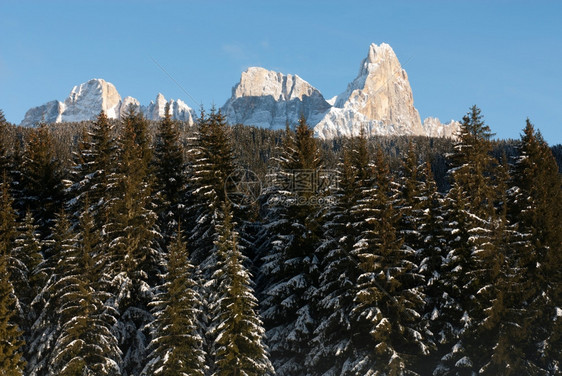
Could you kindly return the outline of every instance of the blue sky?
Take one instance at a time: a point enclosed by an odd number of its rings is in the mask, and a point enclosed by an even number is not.
[[[180,98],[193,107],[224,104],[242,71],[252,65],[299,75],[321,91],[326,98],[339,94],[355,76],[370,44],[385,42],[392,46],[409,76],[414,96],[414,103],[422,118],[433,115],[444,121],[461,118],[474,103],[481,108],[486,121],[499,138],[518,138],[528,116],[550,144],[562,143],[562,8],[562,1],[525,1],[262,1],[16,1],[0,0],[0,106],[9,121],[19,124],[27,109],[54,99],[64,100],[73,86],[94,78],[103,78],[116,86],[122,97],[130,95],[147,104],[160,91],[168,98]],[[152,60],[156,60],[195,100],[195,104]]]

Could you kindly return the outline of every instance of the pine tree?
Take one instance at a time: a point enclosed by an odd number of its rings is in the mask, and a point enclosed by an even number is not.
[[[227,184],[227,177],[231,175],[234,170],[232,147],[229,140],[229,128],[223,115],[213,110],[209,116],[202,113],[198,123],[198,132],[194,147],[189,151],[192,171],[192,187],[193,204],[189,209],[192,227],[188,244],[191,250],[190,254],[197,264],[203,263],[203,267],[213,261],[210,252],[213,247],[215,228],[221,203],[226,199]],[[206,260],[210,255],[212,259]]]
[[[443,267],[446,249],[443,212],[443,199],[437,188],[433,175],[430,162],[428,161],[421,173],[419,197],[421,216],[418,220],[419,226],[418,230],[421,247],[417,252],[419,263],[419,273],[423,275],[426,286],[424,290],[426,303],[422,320],[431,351],[429,356],[420,359],[418,371],[422,375],[431,373],[439,360],[447,349],[446,344],[452,330],[442,309],[449,301],[443,285],[445,278]]]
[[[193,278],[194,274],[194,267],[190,264],[185,244],[181,236],[181,230],[178,228],[176,233],[171,240],[167,257],[167,272],[164,277],[165,283],[159,288],[159,292],[152,303],[155,320],[151,323],[152,331],[152,340],[149,348],[151,351],[148,362],[142,373],[144,375],[192,375],[204,376],[207,368],[205,361],[206,355],[203,349],[203,339],[199,332],[201,324],[199,320],[201,313],[199,309],[200,299],[196,283]]]
[[[272,361],[278,375],[286,375],[297,376],[306,374],[310,366],[306,364],[306,360],[314,330],[317,325],[314,318],[316,308],[313,301],[318,284],[319,262],[316,252],[319,245],[322,228],[318,200],[322,195],[321,189],[315,186],[315,177],[322,167],[319,149],[313,136],[313,132],[302,117],[294,133],[287,129],[282,152],[278,162],[279,166],[270,194],[260,250],[263,264],[260,280],[262,301],[262,310]]]
[[[335,375],[344,374],[349,371],[348,366],[354,362],[355,350],[351,313],[356,290],[356,281],[359,274],[358,261],[351,253],[359,235],[357,223],[361,221],[353,210],[360,197],[360,193],[370,181],[369,170],[369,159],[366,136],[362,133],[360,137],[349,140],[339,167],[337,188],[328,198],[328,207],[324,217],[323,236],[324,240],[316,250],[322,261],[320,269],[319,286],[315,299],[318,303],[318,325],[314,332],[313,347],[309,353],[307,362],[310,374],[327,375]]]
[[[526,306],[521,298],[525,288],[524,276],[521,272],[518,263],[521,253],[527,252],[528,243],[523,235],[516,230],[516,226],[509,223],[507,218],[508,191],[507,186],[509,178],[508,166],[504,155],[503,163],[497,171],[496,184],[497,215],[494,224],[492,240],[496,249],[491,271],[493,283],[483,287],[478,295],[481,301],[485,317],[477,332],[477,336],[485,338],[486,344],[493,343],[487,346],[480,346],[478,353],[474,355],[481,367],[479,373],[485,375],[518,375],[522,374],[543,375],[547,374],[546,370],[542,369],[527,358],[524,338],[528,323],[525,318]]]
[[[38,232],[31,213],[27,212],[23,222],[19,227],[10,261],[10,273],[18,303],[19,310],[17,320],[19,327],[23,330],[25,342],[29,343],[31,332],[31,327],[37,317],[38,313],[32,306],[33,301],[42,288],[47,279],[45,273],[40,271],[39,266],[43,261],[43,257],[41,253],[41,245],[38,239]],[[26,354],[27,359],[30,354]]]
[[[13,247],[13,242],[16,235],[16,217],[13,206],[13,200],[10,193],[7,174],[4,170],[2,182],[1,180],[0,184],[0,242],[5,245],[6,249],[11,251]]]
[[[2,174],[6,171],[9,171],[11,166],[10,159],[9,150],[8,152],[9,145],[9,141],[7,137],[8,132],[7,131],[9,126],[6,120],[2,109],[0,109],[0,174]]]
[[[448,322],[446,326],[450,347],[448,353],[442,358],[435,371],[436,375],[469,375],[483,367],[479,355],[482,346],[489,347],[484,329],[486,315],[484,311],[488,293],[497,273],[494,268],[499,251],[493,240],[493,231],[496,221],[494,186],[495,161],[491,155],[490,128],[484,123],[480,110],[474,105],[463,119],[454,152],[451,157],[451,168],[450,173],[453,183],[447,197],[447,211],[446,216],[447,226],[448,254],[445,263],[447,279],[444,283],[444,290],[449,301],[444,301],[442,310]]]
[[[122,371],[124,375],[136,375],[142,371],[146,357],[146,348],[149,342],[149,332],[146,326],[153,318],[147,305],[152,299],[152,288],[160,283],[158,275],[161,271],[161,251],[157,245],[160,235],[156,223],[156,213],[152,210],[151,187],[151,177],[149,173],[149,162],[151,158],[146,120],[132,108],[123,119],[123,125],[118,141],[119,154],[114,162],[116,167],[114,173],[109,175],[108,196],[105,224],[102,228],[102,242],[106,244],[100,259],[106,272],[101,279],[110,287],[112,298],[108,300],[109,307],[119,311],[119,317],[115,327],[123,357]]]
[[[0,243],[0,339],[0,374],[10,376],[22,376],[25,363],[22,357],[24,342],[21,338],[22,334],[19,328],[13,321],[16,316],[14,293],[12,285],[9,280],[8,263],[8,251],[4,243]]]
[[[562,352],[562,321],[560,315],[562,296],[562,272],[560,271],[562,242],[562,179],[559,174],[557,165],[550,149],[539,132],[536,131],[528,119],[518,148],[520,155],[513,170],[512,207],[508,216],[518,225],[518,231],[527,238],[527,247],[519,254],[517,266],[521,271],[525,283],[518,292],[521,300],[521,305],[525,310],[523,326],[526,329],[522,340],[526,345],[525,351],[527,362],[531,365],[545,369],[554,374],[560,371],[561,366],[558,355]]]
[[[93,255],[97,240],[97,236],[93,229],[93,221],[88,212],[84,212],[80,222],[80,232],[78,243],[71,247],[62,248],[58,255],[59,261],[55,269],[55,275],[64,275],[51,285],[54,292],[53,299],[56,303],[56,315],[60,332],[54,344],[52,358],[48,365],[50,374],[62,375],[121,375],[119,364],[121,360],[117,340],[111,331],[114,321],[115,313],[109,312],[104,303],[109,295],[98,288],[99,275]]]
[[[32,130],[27,143],[27,149],[24,155],[22,170],[22,176],[23,180],[22,185],[23,193],[22,202],[18,202],[17,208],[21,211],[30,209],[39,227],[39,231],[43,240],[47,236],[51,225],[56,213],[61,209],[63,195],[61,166],[54,154],[53,142],[51,134],[48,127],[43,124],[37,128]]]
[[[190,228],[188,240],[188,246],[190,255],[196,268],[196,278],[201,289],[200,294],[204,314],[202,318],[203,324],[202,330],[205,337],[205,351],[210,354],[214,339],[207,328],[210,318],[208,316],[211,290],[202,287],[211,277],[217,269],[217,254],[213,250],[217,224],[219,220],[222,203],[227,200],[226,193],[228,189],[228,177],[235,171],[234,158],[230,141],[230,129],[223,115],[213,109],[208,116],[202,111],[197,124],[197,132],[188,154],[190,169],[190,189],[188,193],[188,216],[187,221]]]
[[[155,146],[153,163],[155,175],[154,191],[158,201],[158,215],[159,219],[158,224],[167,243],[170,237],[177,228],[179,223],[185,216],[184,201],[186,197],[187,180],[186,177],[186,164],[184,160],[184,154],[176,122],[171,117],[168,103],[165,109],[165,116],[159,123]]]
[[[415,152],[413,144],[410,143],[405,157],[402,163],[402,167],[400,204],[401,218],[399,225],[399,230],[404,240],[405,245],[409,247],[414,251],[418,251],[422,246],[422,240],[419,231],[421,219],[421,210],[424,198],[421,195],[420,189],[422,184],[420,184],[422,173],[420,170],[421,167],[418,162],[418,157]]]
[[[213,376],[239,375],[257,376],[273,374],[273,368],[270,362],[264,342],[264,330],[257,311],[258,303],[251,285],[251,277],[244,265],[245,259],[239,248],[238,241],[238,235],[234,229],[229,205],[224,204],[221,220],[217,226],[217,238],[215,244],[218,262],[217,268],[213,276],[217,292],[213,297],[211,308],[212,313],[211,330],[214,335],[213,355],[214,367]]]
[[[394,207],[397,193],[393,187],[389,169],[381,150],[378,148],[375,160],[375,186],[365,188],[359,209],[367,212],[366,221],[369,226],[355,245],[353,252],[360,261],[361,274],[358,279],[358,288],[355,299],[355,306],[352,313],[354,319],[362,330],[358,332],[357,342],[359,353],[352,371],[353,374],[376,375],[390,375],[415,374],[415,361],[418,355],[428,353],[427,339],[422,335],[420,321],[421,314],[424,304],[424,296],[420,286],[420,280],[411,250],[403,246],[403,241],[398,235],[399,211]]]
[[[25,342],[21,340],[23,334],[17,324],[18,319],[17,308],[18,303],[14,291],[12,281],[14,277],[11,272],[10,264],[12,264],[12,253],[14,246],[14,239],[16,232],[15,214],[12,206],[13,202],[8,190],[7,176],[4,170],[4,177],[1,184],[0,211],[0,339],[0,374],[5,375],[22,375],[25,363],[22,357]]]
[[[85,129],[80,138],[78,149],[74,154],[73,183],[68,192],[70,197],[69,209],[77,221],[84,209],[90,211],[94,217],[95,228],[100,229],[106,218],[106,211],[109,199],[108,194],[108,185],[115,170],[115,166],[117,147],[115,141],[113,125],[102,110],[90,128]],[[84,207],[86,195],[90,205],[89,209]]]
[[[70,226],[66,213],[60,212],[57,216],[51,232],[52,236],[45,243],[45,259],[38,267],[38,272],[48,276],[48,279],[32,303],[32,309],[39,315],[33,324],[29,346],[29,357],[26,373],[30,375],[49,375],[49,367],[53,364],[54,356],[54,346],[61,333],[61,326],[64,322],[58,318],[58,312],[61,307],[60,299],[64,294],[60,288],[65,279],[67,271],[62,259],[65,254],[73,252],[76,246],[76,236]]]

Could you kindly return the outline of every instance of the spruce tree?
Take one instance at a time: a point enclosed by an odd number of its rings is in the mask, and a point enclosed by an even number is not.
[[[168,242],[169,238],[178,227],[178,223],[185,218],[185,211],[184,204],[186,197],[187,182],[186,175],[186,164],[184,158],[184,151],[181,142],[178,128],[176,123],[172,118],[170,113],[169,104],[167,104],[165,110],[165,117],[159,122],[154,151],[154,155],[153,166],[155,175],[154,190],[158,203],[158,225],[161,230],[165,240]]]
[[[72,171],[73,184],[68,190],[69,200],[68,207],[77,224],[79,217],[84,210],[90,211],[94,218],[95,229],[100,230],[107,217],[107,207],[109,203],[109,190],[108,185],[115,171],[117,146],[115,140],[114,127],[103,110],[89,128],[85,128],[81,135],[78,146],[78,150],[74,153],[74,165]],[[89,207],[85,208],[85,200],[87,196]]]
[[[146,348],[149,342],[149,332],[146,326],[153,318],[147,305],[152,299],[152,288],[160,283],[159,276],[161,269],[161,251],[158,245],[160,235],[156,223],[156,215],[153,210],[151,194],[151,176],[149,172],[149,162],[151,158],[146,120],[132,107],[124,118],[118,141],[119,154],[115,156],[115,171],[109,176],[108,199],[105,223],[102,228],[102,241],[105,245],[101,257],[103,268],[108,271],[102,276],[103,280],[110,288],[112,298],[108,300],[108,306],[120,313],[115,328],[123,356],[123,363],[121,369],[124,375],[136,375],[142,371],[146,358]]]
[[[422,175],[421,166],[418,162],[418,157],[415,152],[413,144],[409,143],[406,155],[402,162],[402,173],[400,185],[400,205],[401,217],[399,225],[399,230],[406,246],[417,252],[422,246],[422,240],[420,234],[422,204],[425,198],[421,194],[420,189],[422,185],[421,180]]]
[[[10,145],[10,141],[8,138],[8,131],[9,125],[6,120],[2,109],[0,109],[0,174],[2,174],[6,171],[9,171],[11,166],[10,159],[9,149]]]
[[[11,253],[14,244],[14,239],[16,235],[16,217],[13,206],[13,200],[9,191],[9,185],[6,172],[3,175],[4,179],[0,184],[0,242],[4,245],[6,252]]]
[[[562,321],[560,317],[562,297],[562,273],[559,267],[561,263],[562,235],[562,179],[558,171],[558,167],[550,149],[539,132],[535,130],[533,125],[528,119],[518,147],[520,155],[516,162],[513,174],[511,194],[511,209],[508,216],[518,225],[518,230],[527,240],[527,246],[520,253],[517,266],[523,275],[524,283],[518,293],[525,311],[523,326],[526,330],[523,337],[527,362],[555,374],[560,371],[559,355],[562,351],[562,339],[561,335]]]
[[[164,277],[164,284],[157,289],[158,292],[152,303],[155,320],[150,324],[152,328],[152,340],[149,347],[150,353],[148,362],[142,373],[144,375],[185,375],[204,376],[208,367],[205,362],[206,355],[203,349],[203,339],[199,332],[201,324],[200,319],[200,298],[194,276],[194,267],[189,261],[186,245],[182,238],[179,227],[170,242],[167,258],[167,272]]]
[[[446,316],[442,310],[449,300],[443,285],[445,280],[443,265],[445,261],[447,247],[445,239],[445,233],[443,211],[443,196],[438,192],[429,160],[421,172],[421,176],[419,197],[421,216],[418,220],[419,226],[418,230],[421,243],[421,248],[417,250],[417,258],[419,262],[419,273],[424,276],[425,286],[424,290],[425,298],[425,307],[422,320],[422,324],[429,340],[429,346],[431,350],[429,356],[421,358],[419,364],[418,371],[421,375],[430,374],[437,363],[447,349],[447,341],[451,328]]]
[[[46,274],[39,270],[39,266],[43,261],[43,257],[41,253],[41,245],[38,238],[37,226],[35,224],[31,213],[27,212],[23,222],[19,225],[14,247],[10,259],[10,273],[18,303],[19,310],[17,319],[19,327],[24,331],[24,339],[29,343],[31,332],[31,327],[37,318],[38,312],[32,306],[33,301],[42,288],[47,279]],[[29,357],[28,353],[25,358]]]
[[[49,367],[53,364],[55,355],[54,346],[61,333],[61,327],[64,322],[58,318],[59,311],[62,307],[60,299],[65,293],[60,289],[65,280],[67,271],[62,259],[65,254],[73,252],[76,246],[76,234],[72,231],[66,212],[60,212],[57,216],[51,232],[52,236],[46,241],[45,250],[46,258],[38,267],[38,272],[48,277],[41,290],[32,302],[32,308],[38,315],[32,326],[29,347],[29,356],[26,373],[32,375],[47,375],[50,371]]]
[[[17,202],[17,209],[21,211],[30,209],[39,227],[39,231],[42,239],[46,238],[56,214],[62,206],[63,193],[62,184],[62,175],[60,163],[55,156],[54,152],[52,135],[49,129],[46,125],[42,124],[37,128],[32,130],[27,141],[27,148],[24,155],[22,170],[22,185],[23,195],[21,198],[21,202]]]
[[[230,131],[223,115],[213,110],[208,117],[203,111],[197,125],[197,136],[195,142],[189,153],[192,175],[191,195],[193,204],[189,207],[191,231],[189,238],[188,246],[191,250],[190,254],[197,264],[203,264],[204,269],[210,262],[212,265],[212,256],[210,252],[213,247],[215,228],[221,203],[226,199],[227,185],[227,179],[235,169],[234,165],[232,147],[229,140]]]
[[[358,286],[352,315],[359,329],[357,340],[358,355],[352,370],[353,374],[378,375],[414,374],[417,356],[428,353],[427,340],[421,331],[421,315],[424,304],[424,296],[420,286],[420,277],[413,259],[413,252],[408,248],[403,246],[403,241],[398,235],[399,211],[394,207],[397,193],[393,186],[389,168],[379,148],[375,158],[375,186],[366,188],[360,203],[360,210],[365,211],[368,226],[354,246],[353,252],[360,261],[359,265],[361,272],[357,282]]]
[[[210,327],[214,337],[212,358],[214,363],[214,375],[218,376],[237,375],[260,376],[273,374],[273,369],[264,342],[264,330],[257,311],[258,303],[251,285],[251,277],[244,265],[245,259],[241,252],[238,242],[238,235],[235,230],[229,205],[223,204],[221,219],[217,227],[217,239],[215,243],[218,263],[217,268],[212,277],[216,288],[216,294],[212,294],[211,312],[212,318]]]
[[[48,365],[50,374],[62,375],[121,375],[119,364],[121,360],[117,340],[111,331],[115,314],[109,311],[103,302],[109,297],[98,285],[99,281],[99,273],[96,267],[96,261],[93,257],[98,238],[93,228],[93,220],[88,212],[84,212],[80,219],[80,231],[77,242],[74,246],[62,248],[58,255],[59,261],[55,269],[55,275],[63,275],[52,286],[54,296],[51,300],[56,302],[56,315],[60,332],[54,344],[52,358]]]
[[[8,190],[8,185],[5,171],[4,178],[1,184],[0,196],[0,300],[0,374],[7,375],[22,375],[25,363],[22,357],[25,343],[22,339],[23,334],[17,324],[18,320],[18,313],[17,309],[18,303],[14,290],[13,285],[14,276],[11,272],[10,264],[13,264],[12,258],[12,254],[14,246],[14,239],[16,232],[15,214],[12,205],[13,202]]]
[[[9,279],[8,264],[8,251],[3,241],[0,245],[0,339],[0,374],[10,376],[20,376],[24,374],[23,371],[25,366],[25,362],[22,358],[24,342],[22,339],[22,333],[19,328],[14,322],[17,312],[15,306],[16,302],[14,298],[14,294],[13,287]]]
[[[322,189],[315,186],[315,177],[322,167],[319,150],[311,130],[302,117],[295,131],[287,129],[282,153],[278,161],[279,170],[275,172],[275,179],[270,193],[260,249],[263,265],[260,279],[262,302],[262,310],[272,362],[278,375],[286,375],[297,376],[306,374],[311,366],[306,363],[313,332],[317,325],[314,317],[316,309],[314,302],[317,287],[320,261],[315,253],[319,245],[322,228],[318,200],[322,195]]]
[[[448,333],[449,351],[442,358],[435,371],[436,375],[469,375],[483,367],[479,355],[483,352],[481,348],[490,346],[485,330],[486,316],[484,309],[489,299],[489,292],[497,274],[495,264],[498,260],[499,247],[493,241],[493,231],[497,222],[494,189],[495,161],[491,155],[491,130],[484,122],[480,110],[474,105],[463,119],[451,159],[450,177],[453,181],[452,186],[447,196],[447,211],[446,216],[447,226],[448,254],[444,265],[448,276],[443,286],[449,302],[443,302],[443,311],[448,323],[445,328]]]
[[[315,299],[318,303],[318,325],[314,331],[313,346],[309,353],[307,362],[310,374],[344,374],[349,371],[348,366],[353,363],[355,352],[353,323],[350,319],[356,290],[356,281],[359,274],[358,261],[352,254],[353,246],[358,239],[359,233],[357,224],[361,221],[353,210],[362,190],[370,181],[369,170],[369,159],[366,136],[362,133],[360,137],[349,140],[344,151],[343,159],[339,165],[337,187],[328,198],[328,207],[324,216],[323,239],[317,250],[322,262],[320,267],[319,284]]]

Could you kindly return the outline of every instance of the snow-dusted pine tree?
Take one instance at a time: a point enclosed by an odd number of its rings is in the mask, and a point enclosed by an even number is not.
[[[35,321],[38,313],[32,307],[32,302],[42,288],[47,279],[46,274],[38,270],[39,265],[43,262],[43,257],[41,253],[41,245],[38,239],[37,227],[34,223],[32,215],[29,211],[25,216],[24,221],[18,228],[18,233],[15,240],[15,247],[13,248],[10,260],[10,274],[16,296],[18,300],[18,314],[17,321],[24,334],[24,339],[29,343],[32,325]],[[25,348],[27,353],[27,345]],[[26,358],[30,355],[26,354]]]
[[[246,260],[241,251],[238,242],[238,235],[234,228],[230,206],[226,202],[222,208],[220,221],[217,225],[217,238],[215,242],[215,251],[217,255],[217,267],[208,286],[216,292],[211,295],[211,317],[210,328],[214,340],[211,357],[213,364],[213,376],[221,376],[239,375],[258,376],[272,375],[274,373],[264,341],[265,332],[257,310],[258,304],[252,286],[251,277],[244,265]]]
[[[520,155],[515,165],[512,182],[510,219],[517,224],[518,229],[528,240],[526,248],[520,253],[517,266],[524,277],[524,284],[518,292],[522,301],[521,308],[525,310],[523,323],[525,331],[522,340],[525,344],[526,361],[530,364],[546,369],[552,374],[562,373],[562,366],[559,355],[562,351],[562,271],[560,267],[562,260],[562,179],[558,171],[558,167],[551,151],[539,132],[535,130],[533,125],[528,119],[518,147]]]
[[[163,119],[159,122],[154,149],[154,158],[152,162],[155,176],[154,187],[154,193],[157,203],[158,225],[167,246],[170,238],[177,229],[179,223],[185,219],[185,203],[187,185],[186,168],[186,164],[184,158],[184,150],[180,138],[178,128],[176,123],[171,117],[169,104],[166,104],[165,115]]]
[[[189,237],[188,246],[191,250],[191,255],[197,264],[204,264],[202,268],[206,268],[208,264],[212,264],[212,260],[205,261],[208,257],[212,258],[211,251],[213,247],[215,228],[221,203],[226,199],[227,183],[227,178],[234,170],[233,153],[229,138],[229,129],[224,116],[219,112],[213,110],[209,116],[202,113],[198,123],[198,134],[193,146],[188,153],[191,160],[192,178],[192,188],[193,204],[189,209],[191,220],[189,224],[193,226]]]
[[[49,375],[49,368],[53,362],[55,354],[54,349],[55,344],[61,333],[61,321],[58,316],[58,311],[62,306],[60,300],[64,292],[58,289],[62,286],[59,282],[65,279],[67,271],[62,262],[62,256],[76,249],[76,234],[72,231],[67,216],[64,212],[60,212],[56,217],[50,238],[46,241],[45,250],[45,259],[38,267],[38,272],[46,275],[48,279],[32,303],[32,309],[37,313],[37,317],[31,329],[31,336],[28,350],[30,355],[27,366],[26,374],[34,376]]]
[[[425,286],[423,290],[425,294],[425,307],[422,321],[432,350],[429,355],[420,359],[418,368],[418,372],[422,375],[431,373],[438,361],[447,349],[446,341],[449,336],[445,333],[449,332],[449,324],[441,311],[442,306],[446,305],[448,298],[443,287],[443,264],[445,259],[446,245],[445,239],[443,211],[443,196],[438,192],[429,160],[421,172],[419,199],[421,212],[418,230],[421,248],[416,251],[419,262],[419,273],[424,276]]]
[[[318,303],[318,325],[314,332],[314,336],[308,358],[309,373],[315,375],[338,375],[347,373],[355,355],[355,346],[353,342],[353,323],[350,319],[356,290],[356,282],[359,274],[358,261],[351,253],[359,235],[357,223],[361,221],[353,210],[361,192],[371,180],[366,136],[362,133],[360,137],[349,140],[345,148],[343,158],[339,166],[337,187],[329,197],[328,204],[324,218],[323,239],[317,250],[322,262],[320,269],[319,286],[315,299]]]
[[[108,375],[115,376],[122,375],[119,366],[121,358],[117,340],[111,330],[115,320],[116,313],[108,310],[104,303],[109,295],[99,288],[99,272],[96,266],[94,247],[98,246],[99,238],[93,228],[93,219],[86,210],[81,217],[77,242],[74,246],[62,248],[57,256],[58,262],[55,270],[55,274],[63,277],[57,279],[52,286],[53,294],[50,302],[56,302],[56,316],[60,332],[54,344],[51,360],[48,365],[49,374],[62,376],[85,375]]]
[[[147,326],[153,319],[147,304],[152,300],[152,288],[158,284],[161,264],[161,253],[157,241],[160,236],[156,223],[157,218],[152,206],[149,166],[151,155],[146,119],[133,108],[124,116],[121,133],[118,140],[119,154],[115,163],[116,171],[109,176],[108,189],[107,218],[102,231],[103,253],[100,258],[105,272],[101,279],[110,287],[112,298],[108,300],[108,306],[119,312],[119,317],[114,329],[116,333],[123,356],[121,370],[124,375],[136,375],[141,372],[146,361],[146,348],[150,340]]]
[[[74,154],[74,166],[72,172],[73,185],[68,190],[68,195],[70,199],[68,206],[69,212],[77,224],[79,217],[84,210],[88,210],[94,218],[95,229],[100,230],[106,219],[106,211],[109,199],[108,194],[108,185],[115,170],[117,146],[115,140],[115,133],[113,125],[104,112],[102,111],[88,129],[84,131],[80,138],[78,150]],[[86,196],[89,202],[89,208],[84,208]]]
[[[24,350],[24,342],[22,338],[23,333],[18,326],[19,321],[18,309],[19,303],[15,294],[13,284],[14,277],[18,277],[16,281],[21,282],[18,276],[12,273],[14,241],[16,230],[15,214],[12,206],[13,201],[9,192],[5,170],[4,175],[0,190],[0,298],[0,374],[5,375],[22,375],[22,373],[25,363],[22,357]]]
[[[194,279],[194,267],[189,261],[186,245],[181,236],[181,230],[179,226],[171,239],[167,256],[167,271],[164,277],[164,284],[156,289],[157,293],[151,303],[155,320],[150,324],[152,333],[152,340],[149,347],[150,353],[149,360],[141,375],[160,375],[164,376],[183,375],[204,376],[208,367],[206,363],[206,355],[203,349],[203,339],[200,334],[201,323],[200,319],[201,313],[199,307],[201,303],[197,285]]]
[[[493,176],[496,162],[491,155],[490,128],[484,123],[480,110],[474,105],[463,119],[451,159],[452,166],[449,173],[453,183],[447,196],[446,209],[448,252],[444,267],[448,276],[443,284],[446,299],[441,310],[448,323],[444,328],[448,333],[449,352],[442,357],[435,371],[435,375],[445,375],[470,374],[479,370],[482,365],[478,358],[481,346],[490,346],[483,331],[485,316],[483,303],[489,301],[488,292],[494,282],[495,266],[498,250],[493,240],[496,218]]]
[[[53,145],[53,139],[49,129],[46,125],[42,124],[37,128],[32,130],[27,141],[24,156],[23,164],[21,167],[22,177],[21,188],[23,192],[20,202],[17,203],[18,208],[22,210],[31,210],[39,228],[38,227],[42,239],[46,238],[56,214],[62,206],[63,200],[62,177],[60,162],[55,156]]]
[[[358,354],[351,372],[357,375],[384,375],[415,374],[415,361],[417,356],[428,353],[427,340],[421,330],[421,315],[424,305],[424,296],[420,284],[421,277],[417,272],[418,268],[413,261],[414,255],[412,251],[403,245],[403,241],[398,235],[398,223],[401,213],[394,207],[398,193],[392,182],[392,177],[382,151],[378,148],[375,159],[374,187],[366,187],[356,210],[363,211],[368,226],[362,233],[358,242],[354,245],[353,254],[359,259],[360,275],[357,282],[358,286],[352,316],[358,328],[356,343]]]
[[[21,337],[22,333],[14,320],[17,314],[13,288],[9,278],[8,265],[9,254],[5,244],[0,241],[0,339],[0,374],[8,376],[22,376],[26,361],[22,358],[24,342]]]
[[[262,275],[259,279],[261,287],[262,313],[267,331],[267,339],[271,354],[271,358],[277,374],[283,376],[298,376],[307,374],[310,368],[306,362],[317,323],[314,318],[316,309],[314,301],[318,284],[319,262],[316,253],[320,240],[322,229],[319,213],[321,207],[318,203],[322,191],[315,187],[315,177],[322,167],[319,149],[311,129],[302,117],[295,131],[287,130],[273,185],[268,193],[269,197],[260,251],[263,264],[261,271]]]

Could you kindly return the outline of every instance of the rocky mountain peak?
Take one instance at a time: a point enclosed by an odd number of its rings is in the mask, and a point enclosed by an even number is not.
[[[309,96],[316,92],[319,94],[318,90],[297,75],[286,75],[259,67],[251,67],[242,73],[240,81],[233,89],[233,96],[236,98],[258,96],[271,96],[277,101],[282,101],[291,100],[296,98],[301,99],[305,96]]]
[[[180,100],[168,102],[161,93],[147,106],[141,106],[138,100],[129,96],[122,99],[114,85],[102,79],[92,79],[84,83],[73,87],[66,99],[62,102],[56,100],[28,110],[21,124],[25,126],[34,126],[41,122],[51,123],[70,122],[77,122],[95,119],[100,112],[104,111],[109,118],[119,119],[126,113],[130,105],[139,107],[146,117],[152,120],[158,120],[164,116],[166,103],[170,103],[170,108],[173,118],[193,123],[195,115],[192,109]]]
[[[116,118],[119,114],[119,109],[121,102],[121,97],[113,84],[109,83],[102,79],[92,79],[80,85],[74,86],[64,103],[66,107],[62,115],[62,121],[71,122],[84,120],[82,114],[95,112],[99,113],[103,110],[110,118]]]
[[[284,74],[257,67],[251,67],[242,73],[240,80],[232,89],[232,96],[221,109],[227,117],[228,121],[233,124],[240,123],[254,125],[266,128],[275,129],[284,128],[287,123],[295,124],[302,113],[310,124],[316,124],[330,106],[318,90],[297,75]]]
[[[386,134],[384,127],[389,127],[389,133],[420,135],[424,134],[419,114],[413,103],[413,96],[406,72],[401,66],[392,48],[387,43],[379,45],[371,44],[366,58],[361,63],[358,75],[348,86],[345,92],[339,95],[335,102],[335,107],[355,112],[362,115],[363,122],[378,122],[377,126],[362,124],[367,128],[379,129],[379,133]]]

